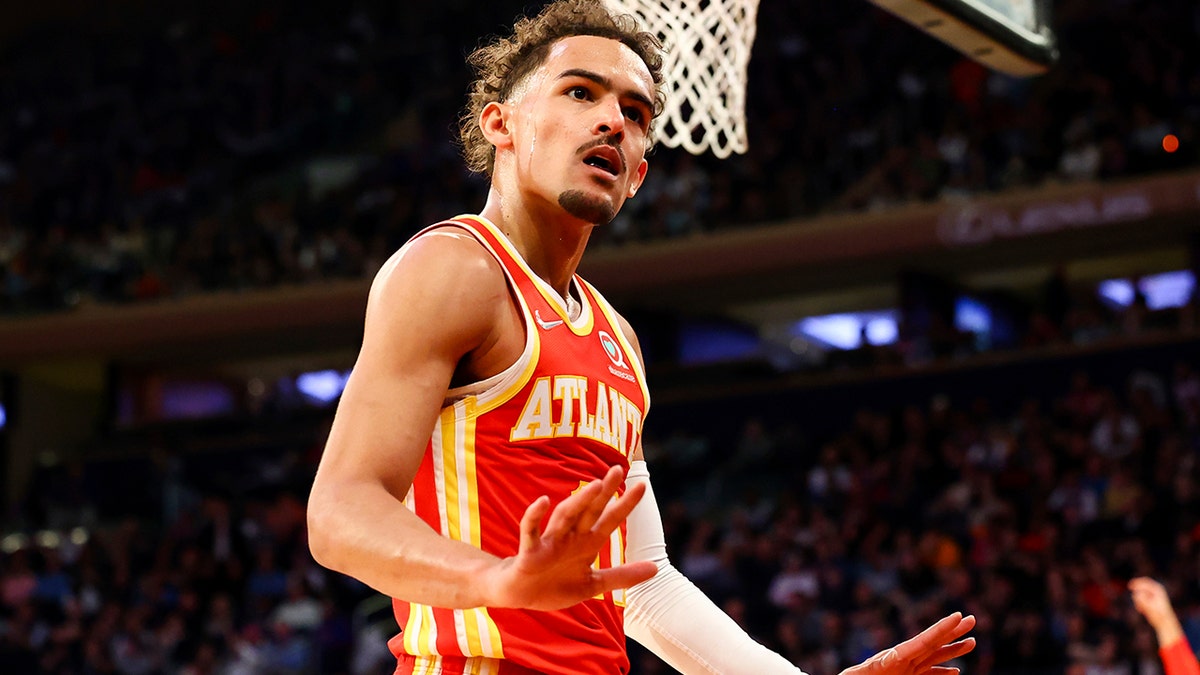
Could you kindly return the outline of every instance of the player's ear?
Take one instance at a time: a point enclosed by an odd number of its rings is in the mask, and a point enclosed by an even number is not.
[[[640,163],[629,186],[627,196],[629,198],[633,198],[643,183],[648,170],[648,162],[644,157]]]
[[[485,138],[494,146],[498,148],[511,144],[511,107],[503,103],[497,102],[489,102],[480,113],[479,124]]]

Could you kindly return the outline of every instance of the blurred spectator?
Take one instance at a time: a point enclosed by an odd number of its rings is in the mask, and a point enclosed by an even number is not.
[[[484,181],[462,174],[447,123],[454,119],[467,76],[457,40],[483,33],[520,8],[508,2],[447,18],[443,8],[422,6],[401,12],[375,2],[354,8],[320,2],[302,13],[270,10],[201,14],[180,10],[131,22],[120,37],[48,24],[13,41],[3,58],[13,83],[0,98],[0,312],[63,310],[87,303],[151,301],[191,293],[367,277],[412,233],[441,214],[469,211],[482,200]],[[1031,185],[1056,176],[1070,181],[1112,178],[1200,163],[1197,152],[1163,153],[1164,135],[1194,133],[1200,77],[1184,55],[1191,36],[1178,30],[1193,8],[1184,0],[1169,0],[1147,13],[1119,0],[1106,0],[1083,11],[1062,7],[1054,18],[1063,59],[1049,74],[1027,82],[991,72],[887,16],[850,3],[816,11],[764,4],[748,80],[749,153],[723,161],[660,147],[644,191],[597,240],[611,245],[848,209],[877,209],[915,200],[960,199],[985,190]],[[1091,48],[1096,35],[1110,35],[1130,58],[1113,60]],[[435,74],[440,86],[413,87],[412,72]],[[1076,313],[1072,332],[1090,331],[1088,313]]]

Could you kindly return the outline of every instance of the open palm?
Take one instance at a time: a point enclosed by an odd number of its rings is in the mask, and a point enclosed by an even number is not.
[[[974,616],[964,616],[958,611],[939,621],[912,638],[875,655],[863,663],[843,671],[843,675],[953,675],[959,672],[958,668],[941,665],[973,650],[975,646],[974,638],[959,639],[973,628],[976,622]]]
[[[599,551],[609,546],[611,532],[622,524],[645,492],[645,485],[635,485],[615,499],[611,498],[624,480],[624,472],[618,467],[612,467],[603,479],[594,481],[550,509],[549,497],[541,497],[529,505],[522,519],[518,554],[498,562],[491,585],[495,595],[491,606],[548,610],[566,607],[615,589],[628,587],[650,578],[657,572],[656,564],[646,561],[615,566],[607,569],[595,569],[592,565]],[[544,531],[538,527],[549,510],[550,514]]]

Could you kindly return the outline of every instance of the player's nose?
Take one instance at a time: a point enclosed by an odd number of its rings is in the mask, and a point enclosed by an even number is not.
[[[619,141],[625,129],[625,119],[619,103],[615,97],[605,97],[595,108],[595,116],[592,127],[593,133],[600,135],[616,135]]]

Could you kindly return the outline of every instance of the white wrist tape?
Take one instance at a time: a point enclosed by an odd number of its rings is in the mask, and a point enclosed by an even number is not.
[[[674,568],[668,560],[661,517],[649,481],[649,475],[645,461],[633,461],[626,477],[627,487],[639,482],[646,483],[645,495],[627,519],[626,561],[651,560],[659,566],[656,576],[627,590],[624,626],[626,633],[684,675],[718,674],[723,675],[805,674],[786,660],[755,641],[701,591]]]

